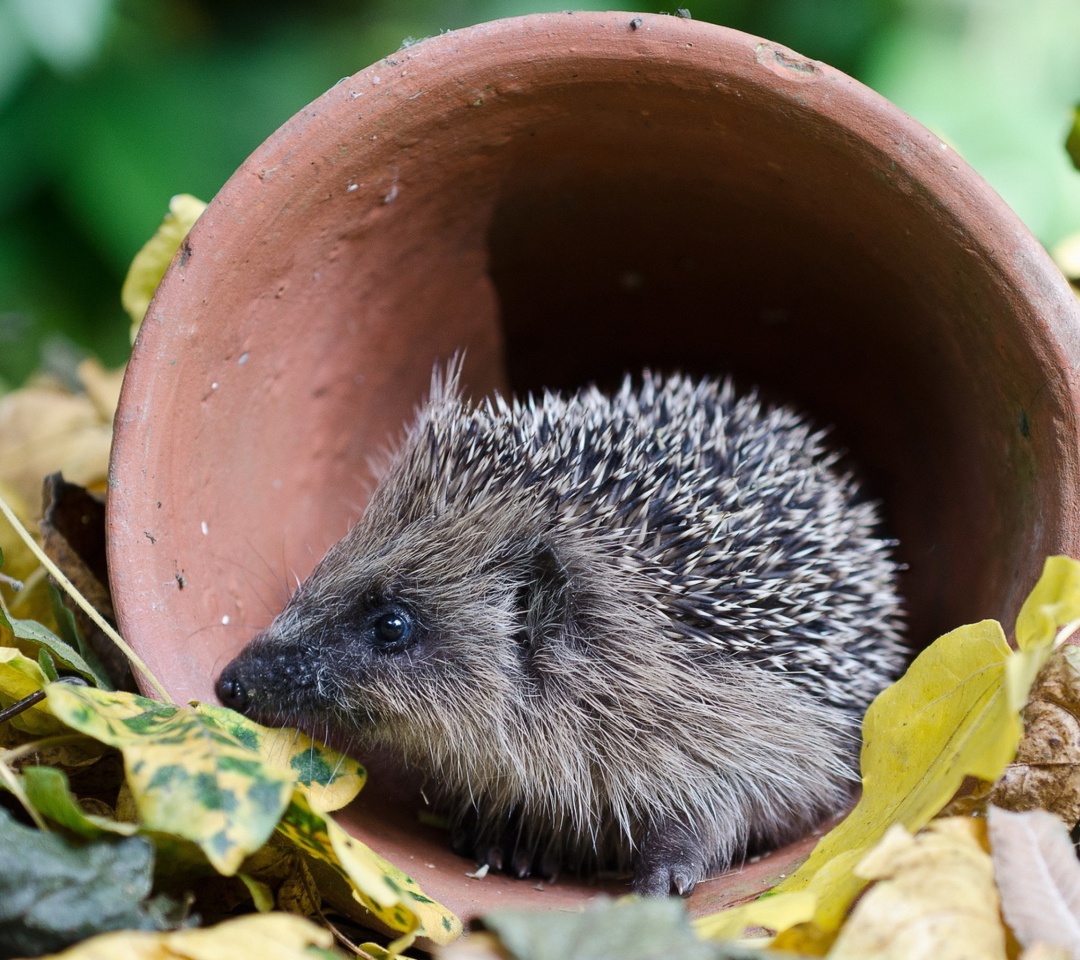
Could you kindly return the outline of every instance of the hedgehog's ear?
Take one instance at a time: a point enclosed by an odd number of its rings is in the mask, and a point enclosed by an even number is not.
[[[564,630],[570,606],[569,577],[555,550],[548,544],[541,542],[531,545],[520,561],[521,565],[518,570],[519,584],[516,600],[516,610],[519,621],[518,639],[523,647],[530,649],[556,637]]]

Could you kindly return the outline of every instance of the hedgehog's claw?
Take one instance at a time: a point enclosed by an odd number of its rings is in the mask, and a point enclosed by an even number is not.
[[[487,865],[493,870],[497,871],[503,869],[504,863],[504,857],[502,848],[497,845],[492,845],[477,857],[478,864],[481,866]]]
[[[706,875],[708,868],[705,857],[707,842],[684,824],[673,822],[651,826],[642,842],[635,864],[632,885],[635,892],[642,896],[667,897],[673,890],[683,897],[689,896]]]
[[[553,845],[549,845],[540,858],[539,865],[537,872],[541,878],[550,884],[555,883],[561,871],[561,859],[557,850]]]
[[[519,879],[523,879],[529,876],[532,872],[534,854],[532,850],[527,847],[519,847],[515,852],[508,870]]]

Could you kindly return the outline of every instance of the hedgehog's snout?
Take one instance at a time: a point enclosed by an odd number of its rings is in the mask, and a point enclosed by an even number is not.
[[[216,688],[217,695],[224,706],[244,714],[249,704],[248,682],[243,675],[242,667],[238,660],[234,660],[223,670],[217,681]]]
[[[218,678],[215,689],[218,697],[225,706],[256,719],[261,717],[280,716],[283,711],[291,711],[302,707],[314,684],[314,679],[299,649],[268,642],[261,636],[256,638],[224,668]]]

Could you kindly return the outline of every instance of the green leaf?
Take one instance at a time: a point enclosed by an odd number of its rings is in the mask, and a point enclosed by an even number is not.
[[[484,925],[497,934],[502,944],[516,960],[653,960],[657,958],[678,958],[682,960],[712,960],[763,957],[758,951],[704,941],[697,938],[687,918],[682,902],[674,898],[662,899],[625,898],[617,901],[596,903],[579,912],[502,911],[485,915]]]
[[[95,685],[108,690],[115,688],[96,654],[84,638],[73,613],[66,605],[59,589],[53,584],[49,582],[48,591],[52,612],[60,633],[60,638],[72,649],[77,651],[94,675]]]
[[[292,728],[271,728],[265,727],[234,711],[214,705],[193,703],[197,712],[212,718],[238,740],[258,752],[265,761],[291,770],[298,785],[304,788],[313,807],[324,812],[339,809],[355,798],[364,785],[366,774],[364,767],[354,760]]]
[[[236,872],[245,856],[259,849],[274,830],[294,791],[290,772],[267,763],[227,731],[211,715],[130,694],[51,684],[47,689],[49,705],[57,717],[79,731],[122,750],[128,782],[144,829],[177,835],[198,845],[218,872],[228,876]]]
[[[17,824],[6,811],[0,808],[0,956],[35,956],[57,950],[101,932],[120,929],[159,930],[168,928],[159,906],[145,902],[152,887],[153,846],[142,837],[104,839],[84,844],[74,844],[55,834],[49,834]]]
[[[61,666],[80,675],[90,683],[105,689],[111,689],[111,685],[104,671],[96,672],[78,652],[37,621],[8,618],[0,607],[0,646],[17,646],[13,641],[17,640],[32,644],[40,649],[46,649]]]
[[[110,834],[126,836],[134,835],[139,829],[137,825],[110,820],[106,818],[85,813],[76,801],[70,790],[68,779],[64,772],[54,767],[30,766],[22,769],[23,786],[28,799],[37,811],[56,823],[85,838],[94,839]]]
[[[58,680],[59,676],[54,659],[46,648],[40,648],[38,652],[38,662],[43,674],[48,682],[52,682]]]

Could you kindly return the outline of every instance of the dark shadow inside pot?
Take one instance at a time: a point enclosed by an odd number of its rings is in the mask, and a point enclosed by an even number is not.
[[[1034,449],[1028,404],[1039,395],[1038,368],[1029,346],[1005,325],[996,334],[1012,340],[1011,367],[979,367],[988,318],[958,315],[957,300],[969,294],[976,309],[986,309],[976,291],[986,276],[962,275],[931,220],[910,215],[910,199],[828,147],[789,163],[766,135],[752,152],[743,143],[729,153],[684,134],[693,128],[674,119],[661,137],[643,124],[626,124],[608,138],[600,121],[611,109],[600,95],[596,113],[577,126],[535,137],[515,157],[488,229],[490,272],[499,300],[509,382],[514,391],[575,387],[593,381],[609,387],[642,368],[734,375],[741,388],[757,387],[769,401],[793,403],[828,428],[871,495],[884,501],[889,535],[898,537],[913,649],[965,621],[1014,613],[1020,598],[1007,588],[1016,554],[1028,548]],[[588,99],[578,90],[576,110]]]

